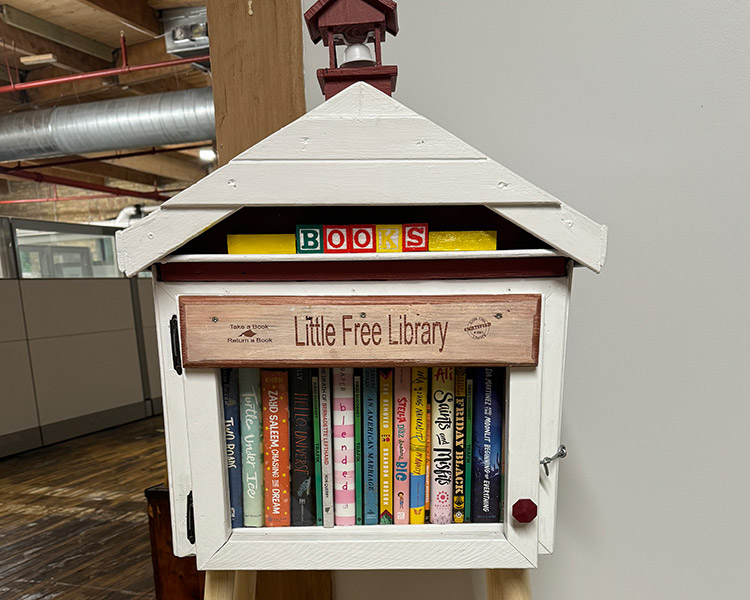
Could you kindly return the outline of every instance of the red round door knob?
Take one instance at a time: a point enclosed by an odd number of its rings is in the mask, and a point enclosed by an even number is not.
[[[521,523],[530,523],[537,517],[537,505],[530,499],[520,499],[515,502],[512,508],[512,514],[515,520]]]

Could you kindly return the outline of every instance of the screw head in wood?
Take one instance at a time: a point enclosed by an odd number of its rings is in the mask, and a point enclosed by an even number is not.
[[[537,505],[530,499],[520,499],[515,502],[512,508],[512,514],[515,520],[520,523],[530,523],[537,517]]]

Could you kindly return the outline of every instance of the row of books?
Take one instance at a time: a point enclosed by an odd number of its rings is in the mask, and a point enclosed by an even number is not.
[[[502,520],[503,449],[502,434],[505,385],[505,369],[452,367],[366,368],[339,368],[255,369],[221,369],[232,527],[399,524],[497,522]]]

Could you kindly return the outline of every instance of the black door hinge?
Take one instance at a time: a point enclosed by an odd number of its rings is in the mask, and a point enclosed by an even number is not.
[[[187,497],[187,537],[190,543],[194,544],[196,539],[195,534],[194,510],[193,505],[193,495],[191,490]]]
[[[178,323],[176,315],[173,315],[170,320],[170,332],[173,366],[178,375],[182,375],[182,366],[180,348],[180,343]]]

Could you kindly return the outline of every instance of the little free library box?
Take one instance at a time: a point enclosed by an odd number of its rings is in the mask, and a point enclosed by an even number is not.
[[[179,556],[196,555],[200,570],[535,568],[538,555],[553,552],[561,408],[568,309],[574,266],[599,272],[604,263],[607,230],[367,83],[358,81],[165,203],[156,212],[117,235],[119,266],[129,277],[152,267],[162,374],[174,551]],[[256,436],[245,434],[246,412],[229,417],[225,407],[236,402],[257,401],[255,415],[269,416]],[[247,504],[260,492],[259,514],[235,504],[232,468]],[[295,480],[298,463],[308,465],[310,478]],[[299,414],[298,397],[309,399],[311,411]],[[312,438],[298,432],[299,423],[314,426]]]

